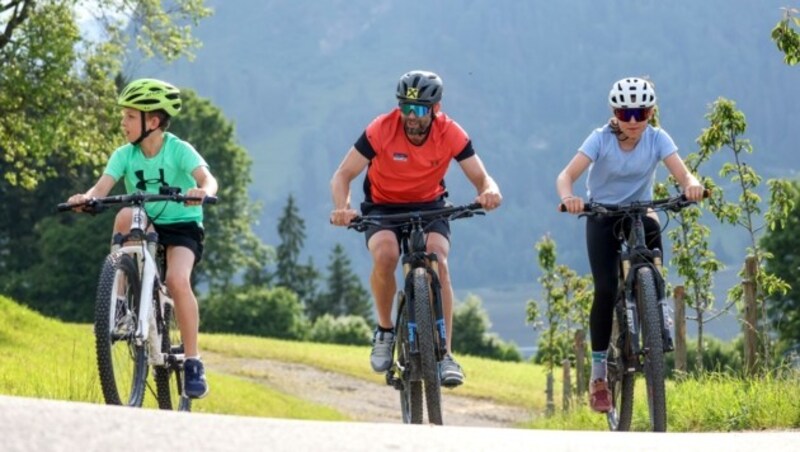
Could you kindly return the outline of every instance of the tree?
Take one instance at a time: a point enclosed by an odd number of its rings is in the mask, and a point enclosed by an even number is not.
[[[113,101],[117,92],[113,75],[119,73],[128,35],[124,32],[130,25],[136,32],[137,46],[148,55],[158,55],[170,60],[190,52],[190,48],[198,44],[191,37],[191,26],[175,21],[195,23],[210,13],[201,0],[175,0],[176,9],[166,10],[159,0],[140,0],[129,2],[118,2],[114,0],[1,0],[0,12],[8,15],[9,20],[5,25],[0,36],[0,121],[0,148],[3,152],[0,167],[4,183],[30,190],[47,178],[74,176],[77,169],[85,166],[100,167],[113,147],[114,132],[118,129],[118,117]],[[105,40],[93,41],[82,36],[76,22],[75,7],[92,8],[106,31]],[[59,162],[62,167],[53,167],[53,161]]]
[[[454,328],[452,336],[452,347],[455,353],[480,356],[503,361],[521,361],[522,357],[515,344],[502,341],[496,334],[490,332],[491,324],[487,312],[483,309],[481,299],[475,295],[469,294],[463,304],[456,307],[453,314],[453,322]]]
[[[771,38],[775,43],[777,47],[784,55],[784,62],[788,65],[792,66],[800,62],[800,33],[795,29],[800,27],[800,8],[783,8],[784,11],[782,19],[776,24],[771,33]]]
[[[200,304],[202,324],[202,331],[231,333],[299,340],[305,339],[308,329],[308,323],[303,313],[303,308],[295,293],[283,288],[242,287],[223,293],[214,294]]]
[[[784,223],[789,211],[793,208],[790,185],[785,181],[772,179],[768,181],[770,196],[763,224],[757,219],[762,211],[762,201],[757,191],[761,183],[761,178],[752,167],[743,160],[744,156],[753,152],[750,142],[743,138],[747,126],[744,114],[736,109],[733,101],[721,98],[713,104],[711,112],[706,115],[710,124],[698,139],[701,157],[705,158],[725,148],[732,152],[732,159],[724,164],[720,172],[721,177],[728,179],[739,188],[738,203],[725,200],[721,189],[715,190],[710,202],[710,209],[719,220],[745,230],[750,242],[747,252],[755,261],[754,293],[758,314],[754,324],[745,324],[747,328],[759,333],[761,343],[759,364],[764,367],[769,360],[769,331],[766,312],[768,298],[778,294],[785,294],[789,288],[785,281],[764,269],[764,262],[773,257],[759,245],[758,238],[765,227],[772,229]],[[727,292],[729,301],[743,307],[744,290],[742,285],[736,285]],[[744,265],[739,274],[743,279],[746,275]]]
[[[287,203],[279,220],[278,231],[280,242],[277,248],[276,259],[277,263],[276,276],[277,284],[287,288],[297,293],[300,300],[307,304],[314,298],[316,290],[316,281],[319,275],[310,257],[308,264],[304,265],[299,263],[300,254],[303,248],[305,237],[305,222],[299,215],[299,210],[296,205],[293,196],[289,195]]]
[[[306,306],[306,313],[312,321],[325,314],[329,314],[335,317],[352,315],[361,317],[368,321],[372,321],[372,304],[369,292],[364,288],[359,279],[352,269],[351,262],[342,245],[337,243],[334,247],[329,258],[327,285],[326,290],[314,299],[309,301]]]
[[[219,204],[204,206],[204,225],[208,239],[205,244],[203,260],[196,270],[194,279],[208,283],[210,292],[225,291],[231,288],[236,277],[248,272],[252,275],[258,269],[263,269],[273,259],[273,251],[262,242],[251,229],[257,218],[261,207],[249,199],[247,190],[252,180],[250,171],[251,161],[246,150],[236,143],[233,125],[223,115],[221,111],[208,100],[198,97],[192,90],[182,89],[183,107],[180,116],[173,121],[170,131],[192,144],[205,159],[219,183]],[[245,283],[256,284],[263,281],[251,279]]]
[[[794,181],[791,185],[791,194],[794,205],[785,222],[774,229],[767,232],[761,240],[765,250],[774,256],[767,263],[766,269],[788,284],[791,288],[784,294],[776,294],[770,301],[768,312],[771,323],[777,332],[781,340],[788,346],[800,344],[800,252],[797,245],[797,239],[800,235],[800,183]]]

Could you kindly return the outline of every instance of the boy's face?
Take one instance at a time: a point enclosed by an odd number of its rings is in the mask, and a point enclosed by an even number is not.
[[[122,109],[120,126],[126,138],[130,142],[134,142],[142,135],[141,111],[126,107]]]
[[[120,125],[124,134],[129,142],[135,142],[143,133],[142,128],[141,111],[131,108],[126,107],[122,108]],[[153,130],[158,128],[160,121],[156,115],[152,114],[145,114],[145,125],[148,130]]]

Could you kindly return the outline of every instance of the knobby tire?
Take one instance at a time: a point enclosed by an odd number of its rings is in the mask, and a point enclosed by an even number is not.
[[[664,375],[665,371],[664,354],[662,332],[662,312],[657,295],[655,280],[655,276],[651,267],[643,267],[638,269],[637,276],[637,295],[641,320],[644,348],[644,371],[647,387],[648,404],[652,431],[665,432],[667,425],[665,383]]]
[[[414,304],[418,338],[418,346],[420,354],[420,360],[428,417],[428,421],[433,424],[442,425],[441,396],[440,377],[436,352],[437,345],[431,306],[431,297],[430,286],[426,269],[420,268],[414,270]]]
[[[634,385],[634,371],[628,371],[628,367],[633,367],[635,363],[628,363],[626,356],[627,351],[631,345],[625,342],[629,336],[624,334],[626,325],[620,314],[620,310],[615,307],[613,320],[612,337],[613,342],[609,348],[607,360],[608,385],[611,392],[612,410],[607,415],[607,419],[610,430],[617,431],[629,431],[631,426],[633,411]]]
[[[154,371],[154,377],[156,385],[156,394],[159,408],[165,410],[191,411],[191,399],[183,395],[183,373],[182,364],[168,361],[164,366],[155,366]],[[180,334],[172,305],[164,303],[163,315],[159,316],[159,326],[162,340],[161,351],[168,354],[183,350],[172,350],[176,347],[182,349]],[[156,310],[160,303],[156,302]]]
[[[401,374],[402,388],[400,392],[401,409],[404,423],[409,424],[422,424],[423,420],[423,408],[422,381],[418,379],[412,379],[412,357],[410,353],[407,307],[404,296],[402,293],[398,295],[398,309],[396,325],[398,335],[395,345],[395,349],[396,361],[400,366],[402,370],[398,370]]]
[[[141,300],[139,275],[137,263],[130,255],[118,252],[108,255],[104,262],[99,279],[96,297],[94,327],[97,363],[101,386],[106,404],[141,407],[144,398],[148,369],[146,344],[137,345],[134,338],[138,322],[139,308]],[[118,291],[114,291],[114,281],[119,277],[124,286],[125,292],[118,298]]]

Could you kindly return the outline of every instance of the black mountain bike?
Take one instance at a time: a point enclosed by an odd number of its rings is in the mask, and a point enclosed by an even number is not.
[[[104,398],[107,404],[141,407],[148,387],[153,392],[161,409],[191,411],[191,400],[183,394],[183,373],[184,351],[174,313],[174,304],[164,284],[165,256],[163,247],[159,246],[157,232],[147,232],[148,217],[143,205],[148,202],[180,202],[201,200],[180,195],[177,188],[164,187],[161,194],[139,193],[90,199],[84,203],[74,205],[63,203],[57,206],[58,211],[68,211],[80,206],[89,213],[100,213],[112,205],[129,206],[133,208],[132,223],[129,234],[117,234],[113,237],[112,250],[105,260],[99,277],[96,297],[94,329],[98,371]],[[149,366],[154,370],[155,392],[147,380]],[[203,203],[216,203],[216,197],[207,197]]]
[[[582,216],[612,216],[620,218],[619,224],[630,221],[630,233],[624,237],[624,227],[617,228],[623,243],[620,259],[620,283],[614,309],[613,331],[607,359],[608,367],[608,382],[612,399],[612,409],[606,414],[610,430],[627,431],[631,427],[634,393],[635,373],[644,373],[647,389],[647,399],[651,431],[665,432],[667,425],[664,354],[674,349],[667,302],[665,296],[665,284],[661,273],[662,257],[661,249],[649,250],[646,245],[643,218],[650,211],[677,212],[694,203],[681,195],[666,199],[617,205],[594,203],[586,203]]]
[[[400,228],[400,243],[405,284],[403,289],[397,293],[395,323],[397,335],[393,351],[394,363],[386,373],[386,383],[399,391],[403,423],[419,424],[423,423],[423,390],[429,423],[442,425],[441,390],[439,363],[446,354],[447,346],[447,336],[442,305],[441,288],[438,276],[438,255],[426,251],[426,225],[437,219],[452,220],[486,214],[479,203],[469,205],[397,214],[367,215],[355,218],[348,227],[363,233],[369,226],[396,226]]]

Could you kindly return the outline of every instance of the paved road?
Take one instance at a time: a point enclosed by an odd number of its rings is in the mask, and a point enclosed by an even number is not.
[[[641,433],[573,432],[467,427],[412,426],[378,423],[302,421],[217,415],[164,412],[89,404],[0,396],[0,451],[116,451],[232,451],[236,452],[257,451],[369,451],[561,451],[592,452],[637,450],[652,452],[723,451],[727,452],[780,451],[800,451],[800,432],[769,433],[714,433],[700,434],[678,433],[661,434]]]

